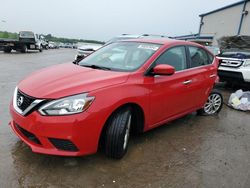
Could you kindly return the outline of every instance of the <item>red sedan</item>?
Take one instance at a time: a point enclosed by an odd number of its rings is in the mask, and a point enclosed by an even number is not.
[[[222,107],[222,95],[213,89],[217,74],[218,60],[208,51],[203,47],[194,43],[165,39],[135,39],[110,44],[103,47],[76,64],[70,63],[54,66],[35,72],[20,82],[14,92],[13,100],[10,105],[10,113],[12,117],[10,124],[13,130],[34,152],[55,155],[74,156],[94,154],[101,145],[108,157],[117,158],[122,158],[127,151],[130,133],[140,133],[151,129],[195,111],[209,115],[218,113]]]

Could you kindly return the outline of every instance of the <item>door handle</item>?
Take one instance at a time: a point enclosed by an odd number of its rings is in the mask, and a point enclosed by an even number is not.
[[[192,83],[192,80],[187,80],[183,82],[184,85],[188,85],[188,84]]]
[[[212,74],[208,77],[213,78],[217,76],[218,75],[214,74]]]

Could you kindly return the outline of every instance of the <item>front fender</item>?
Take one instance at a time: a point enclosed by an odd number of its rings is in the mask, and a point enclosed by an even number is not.
[[[89,93],[90,96],[94,96],[96,98],[95,99],[88,110],[86,110],[90,113],[95,113],[100,114],[102,124],[104,125],[107,120],[114,111],[125,104],[132,103],[136,104],[141,107],[144,113],[145,120],[145,124],[146,126],[148,121],[149,107],[149,90],[139,85],[133,84],[129,85],[125,84],[116,85],[111,87],[95,91]]]

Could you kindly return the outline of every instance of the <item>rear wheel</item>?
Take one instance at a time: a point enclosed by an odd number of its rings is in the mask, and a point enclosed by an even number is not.
[[[132,116],[131,109],[128,107],[120,110],[114,113],[109,120],[108,123],[105,136],[105,151],[106,155],[112,158],[119,159],[123,157],[127,151],[130,134]]]
[[[12,47],[5,47],[4,50],[5,53],[10,53],[12,49],[10,48]]]
[[[216,90],[213,90],[210,94],[207,101],[202,109],[201,109],[196,112],[200,115],[213,115],[219,113],[221,111],[223,104],[223,98],[220,92]]]

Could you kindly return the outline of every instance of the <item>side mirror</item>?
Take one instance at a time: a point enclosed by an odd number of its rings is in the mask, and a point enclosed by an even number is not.
[[[160,65],[156,65],[153,69],[152,73],[155,75],[173,75],[175,72],[175,68],[173,66],[165,64],[158,64]]]
[[[85,56],[83,55],[77,55],[76,54],[75,59],[73,62],[74,64],[78,64],[79,62],[85,58]]]

